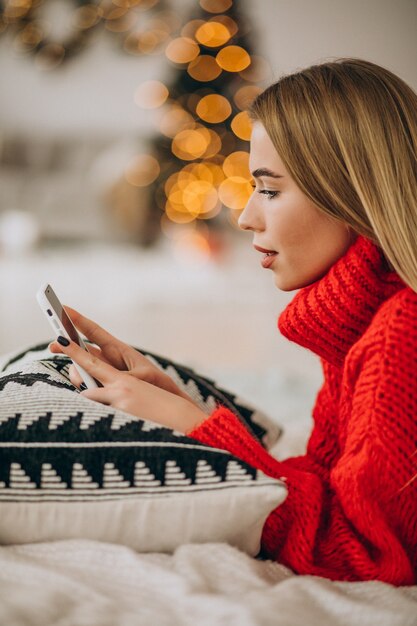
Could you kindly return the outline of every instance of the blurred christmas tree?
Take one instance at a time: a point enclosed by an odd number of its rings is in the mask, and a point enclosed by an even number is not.
[[[177,74],[168,88],[156,80],[143,85],[143,104],[146,108],[162,106],[159,122],[159,131],[150,150],[156,159],[153,170],[155,181],[151,189],[151,204],[157,207],[152,216],[155,231],[162,224],[162,230],[171,224],[206,224],[211,229],[224,219],[224,206],[231,223],[235,224],[252,191],[248,166],[250,130],[250,121],[245,110],[256,95],[263,89],[258,85],[269,78],[269,66],[263,59],[252,55],[248,38],[249,27],[237,0],[200,0],[200,5],[178,34],[167,46],[165,52],[170,64],[177,69]],[[137,101],[141,107],[141,96]]]

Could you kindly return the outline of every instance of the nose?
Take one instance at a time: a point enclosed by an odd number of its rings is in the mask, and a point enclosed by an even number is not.
[[[238,219],[238,225],[242,230],[246,230],[259,232],[259,231],[263,230],[263,221],[261,213],[256,207],[256,202],[253,193],[249,200],[244,209],[240,215]]]

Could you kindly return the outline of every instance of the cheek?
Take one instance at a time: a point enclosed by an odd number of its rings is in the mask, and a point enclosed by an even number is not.
[[[323,277],[337,260],[345,254],[352,242],[349,231],[339,224],[335,229],[333,223],[327,224],[327,228],[320,228],[317,223],[314,229],[311,224],[305,224],[299,228],[283,228],[287,225],[283,223],[280,237],[277,248],[280,252],[274,269],[276,286],[281,290],[289,291],[301,288],[310,284]]]
[[[311,234],[314,234],[314,229],[305,213],[296,206],[282,204],[274,211],[269,212],[268,227],[269,231],[272,235],[273,239],[277,246],[278,251],[282,250],[283,253],[290,252],[293,248],[298,250],[305,245],[307,241],[311,240]]]

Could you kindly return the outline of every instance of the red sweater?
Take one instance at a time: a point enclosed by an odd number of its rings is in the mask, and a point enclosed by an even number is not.
[[[321,358],[325,381],[318,394],[313,411],[314,426],[305,455],[279,461],[268,454],[233,413],[221,406],[198,427],[187,434],[201,442],[224,449],[273,477],[285,477],[289,490],[287,499],[269,515],[263,529],[262,546],[265,555],[286,565],[298,573],[349,581],[377,579],[399,585],[417,583],[417,294],[404,284],[395,272],[389,270],[377,246],[360,236],[343,256],[323,278],[300,290],[278,318],[279,329],[287,338],[313,351]]]

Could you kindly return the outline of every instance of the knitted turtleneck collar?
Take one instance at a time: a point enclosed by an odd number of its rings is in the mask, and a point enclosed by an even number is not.
[[[387,299],[406,286],[396,273],[387,268],[387,264],[379,248],[368,239],[359,236],[343,256],[337,261],[323,278],[300,290],[278,318],[279,331],[290,340],[311,350],[332,364],[341,367],[348,350],[363,334],[380,306]]]

